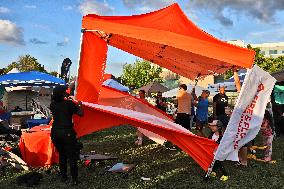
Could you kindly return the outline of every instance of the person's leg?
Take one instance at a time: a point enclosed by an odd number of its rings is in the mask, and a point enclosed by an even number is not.
[[[53,134],[52,132],[51,138],[54,145],[59,154],[59,163],[60,175],[64,181],[67,177],[67,158],[66,153],[64,147],[64,140],[61,140],[62,133],[60,133],[54,132]]]
[[[77,184],[78,180],[78,163],[77,165],[78,158],[79,148],[78,150],[77,140],[75,134],[73,135],[72,131],[68,136],[65,141],[65,146],[67,158],[69,161],[70,171],[72,178],[73,184]]]
[[[190,115],[186,114],[184,114],[184,127],[190,131],[191,131],[190,119]]]
[[[247,166],[247,146],[246,145],[242,147],[241,147],[239,151],[239,158],[241,165],[246,166]]]
[[[190,128],[194,127],[193,126],[194,115],[190,116]]]
[[[267,161],[271,161],[272,151],[272,147],[273,135],[265,137],[265,146],[267,146],[267,147],[264,152],[264,160]]]
[[[60,174],[63,180],[67,179],[67,157],[65,153],[63,152],[59,152],[59,162]]]
[[[228,174],[224,167],[222,162],[217,160],[216,159],[213,169],[213,171],[216,172],[219,170],[220,170],[221,174],[227,176],[228,176]]]
[[[68,159],[69,159],[70,172],[71,174],[72,180],[73,182],[77,182],[78,180],[78,163],[77,165],[78,158],[78,154],[76,150],[75,150],[71,151],[71,152]],[[71,145],[70,147],[72,148]]]

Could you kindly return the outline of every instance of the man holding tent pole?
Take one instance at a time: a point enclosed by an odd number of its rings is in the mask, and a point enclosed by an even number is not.
[[[240,148],[238,156],[239,156],[239,163],[236,165],[247,166],[247,144],[244,145],[244,146]],[[235,66],[233,69],[233,73],[236,89],[238,94],[240,93],[241,89],[241,84],[240,79],[238,74],[238,70]]]
[[[75,113],[80,116],[84,116],[83,115],[82,103],[79,101],[77,105],[71,100],[66,98],[67,96],[66,91],[67,87],[63,86],[56,86],[53,91],[52,101],[50,105],[50,109],[54,120],[52,124],[51,135],[51,139],[54,145],[59,153],[59,164],[61,180],[65,182],[67,179],[67,161],[69,161],[70,166],[70,170],[72,178],[72,184],[77,186],[78,182],[77,178],[78,176],[78,167],[77,163],[79,155],[78,142],[77,143],[76,133],[73,127],[73,122],[72,117]]]

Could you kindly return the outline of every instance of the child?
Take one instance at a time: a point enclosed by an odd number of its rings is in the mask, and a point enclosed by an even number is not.
[[[223,126],[221,121],[217,120],[213,120],[211,123],[208,123],[209,127],[211,131],[211,133],[208,138],[212,139],[213,140],[217,143],[220,144],[220,142],[223,136],[222,130],[222,126]],[[220,179],[222,181],[227,181],[228,179],[229,178],[227,173],[223,166],[221,161],[216,160],[213,169],[213,173],[212,171],[211,176],[215,177],[216,175],[216,171],[219,170],[220,170],[222,175]]]
[[[272,150],[273,132],[272,128],[271,127],[272,122],[272,118],[269,112],[267,111],[266,110],[264,117],[261,127],[261,132],[263,140],[263,145],[267,147],[266,148],[264,152],[264,159],[262,159],[266,162],[271,162]]]

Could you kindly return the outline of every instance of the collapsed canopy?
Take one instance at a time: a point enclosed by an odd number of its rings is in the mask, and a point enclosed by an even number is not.
[[[82,27],[85,32],[92,31],[99,35],[107,41],[109,45],[113,46],[145,59],[157,64],[183,76],[192,79],[199,76],[203,76],[215,73],[221,73],[229,69],[234,65],[247,68],[250,68],[254,59],[254,51],[232,45],[217,39],[198,28],[195,24],[188,19],[177,4],[172,5],[157,11],[146,14],[131,16],[102,16],[91,14],[83,17]]]

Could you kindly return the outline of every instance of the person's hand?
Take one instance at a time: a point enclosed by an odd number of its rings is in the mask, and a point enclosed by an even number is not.
[[[78,106],[82,106],[82,102],[80,101],[78,101]]]
[[[232,71],[234,72],[238,72],[239,71],[239,67],[235,66],[233,66]]]

